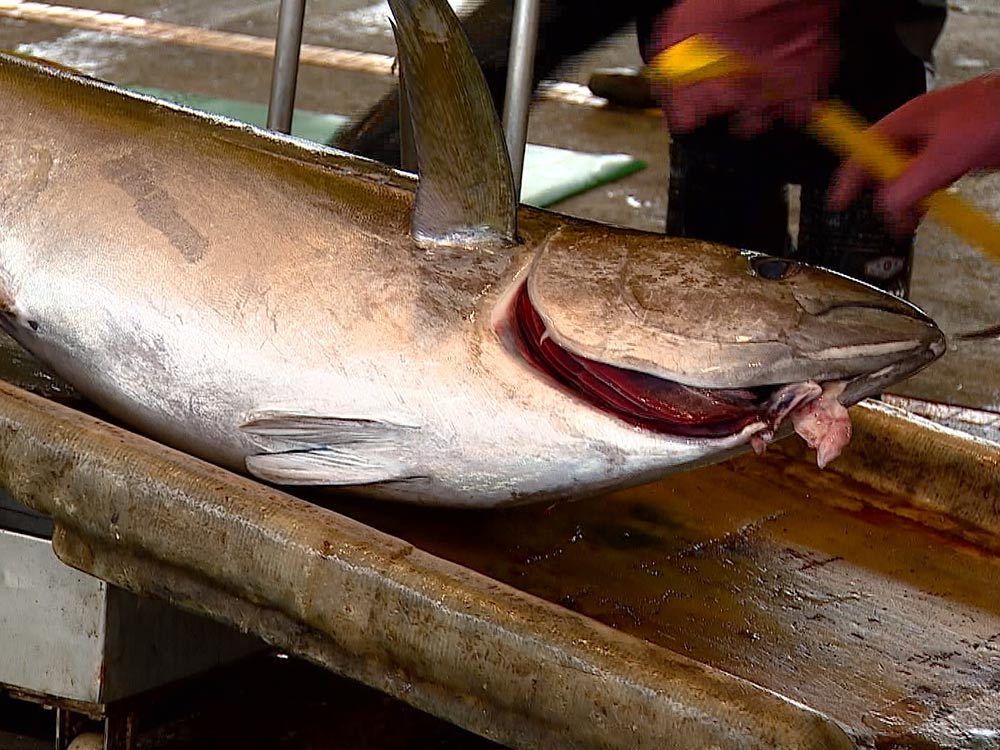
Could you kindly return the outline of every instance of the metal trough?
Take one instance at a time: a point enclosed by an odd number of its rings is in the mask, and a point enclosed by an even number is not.
[[[375,505],[333,497],[300,499],[196,460],[69,407],[5,384],[0,386],[0,486],[55,520],[54,548],[62,560],[113,584],[215,618],[513,748],[702,748],[995,747],[1000,743],[1000,560],[997,556],[997,448],[876,406],[857,409],[854,451],[825,473],[799,459],[794,443],[761,459],[748,457],[593,501],[479,514]]]

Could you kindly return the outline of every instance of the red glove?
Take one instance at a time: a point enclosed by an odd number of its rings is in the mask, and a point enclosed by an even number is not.
[[[747,137],[764,132],[778,118],[797,126],[804,123],[814,101],[824,94],[833,75],[839,58],[837,19],[839,0],[681,0],[655,22],[650,49],[654,54],[696,34],[708,35],[718,43],[740,54],[751,63],[755,71],[746,75],[675,87],[661,87],[659,93],[671,129],[678,133],[695,129],[713,117],[735,112],[732,128],[735,133]]]
[[[901,176],[879,187],[875,193],[876,206],[890,216],[899,231],[912,231],[922,214],[919,202],[935,191],[949,185],[964,174],[975,170],[1000,168],[1000,75],[990,74],[917,97],[876,123],[875,129],[915,155],[912,163]],[[874,182],[855,162],[848,160],[835,176],[828,200],[832,209],[841,210],[858,197],[864,187]]]

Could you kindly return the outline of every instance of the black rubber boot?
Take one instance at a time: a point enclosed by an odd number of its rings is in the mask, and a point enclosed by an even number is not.
[[[790,256],[801,262],[834,270],[882,289],[905,299],[909,296],[915,238],[912,234],[896,235],[887,229],[882,219],[874,209],[870,193],[855,203],[846,212],[830,212],[825,209],[826,185],[803,185],[797,248]]]
[[[828,212],[826,202],[831,177],[838,163],[831,155],[815,154],[806,161],[805,169],[796,179],[802,186],[799,230],[794,257],[802,262],[829,268],[866,282],[901,297],[908,298],[912,273],[914,234],[898,234],[885,224],[868,193],[845,212]],[[872,11],[868,5],[846,4],[844,21],[841,68],[834,92],[870,122],[874,122],[926,91],[927,79],[924,59],[902,42],[896,25],[901,15],[880,18],[863,15]],[[940,32],[939,14],[929,14],[922,19],[933,26],[928,34]]]

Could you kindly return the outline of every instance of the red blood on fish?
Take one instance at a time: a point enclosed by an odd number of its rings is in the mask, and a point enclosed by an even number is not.
[[[688,386],[644,373],[603,363],[577,355],[561,347],[549,336],[544,322],[530,301],[526,287],[521,287],[513,307],[513,320],[522,354],[531,362],[574,393],[600,408],[635,426],[672,435],[695,438],[727,438],[756,423],[762,427],[750,439],[755,452],[762,454],[783,421],[790,416],[795,429],[817,453],[817,462],[821,469],[839,455],[851,437],[851,424],[846,410],[837,400],[845,383],[828,383],[824,388],[811,380],[752,391],[745,389],[707,389]]]
[[[569,352],[547,335],[544,322],[530,301],[526,288],[521,289],[515,303],[514,314],[524,354],[537,366],[590,402],[628,422],[647,429],[689,437],[727,437],[756,422],[764,421],[765,406],[755,394],[744,389],[718,390],[691,387],[643,373],[598,362]]]

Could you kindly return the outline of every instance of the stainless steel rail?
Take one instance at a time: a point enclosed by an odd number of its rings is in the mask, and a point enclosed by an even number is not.
[[[529,110],[532,97],[533,71],[540,12],[540,0],[515,0],[508,61],[508,75],[506,85],[503,119],[503,126],[514,179],[515,192],[519,197],[521,189]]]
[[[267,128],[286,134],[290,132],[293,115],[305,10],[305,0],[281,0],[280,6],[267,121]]]

